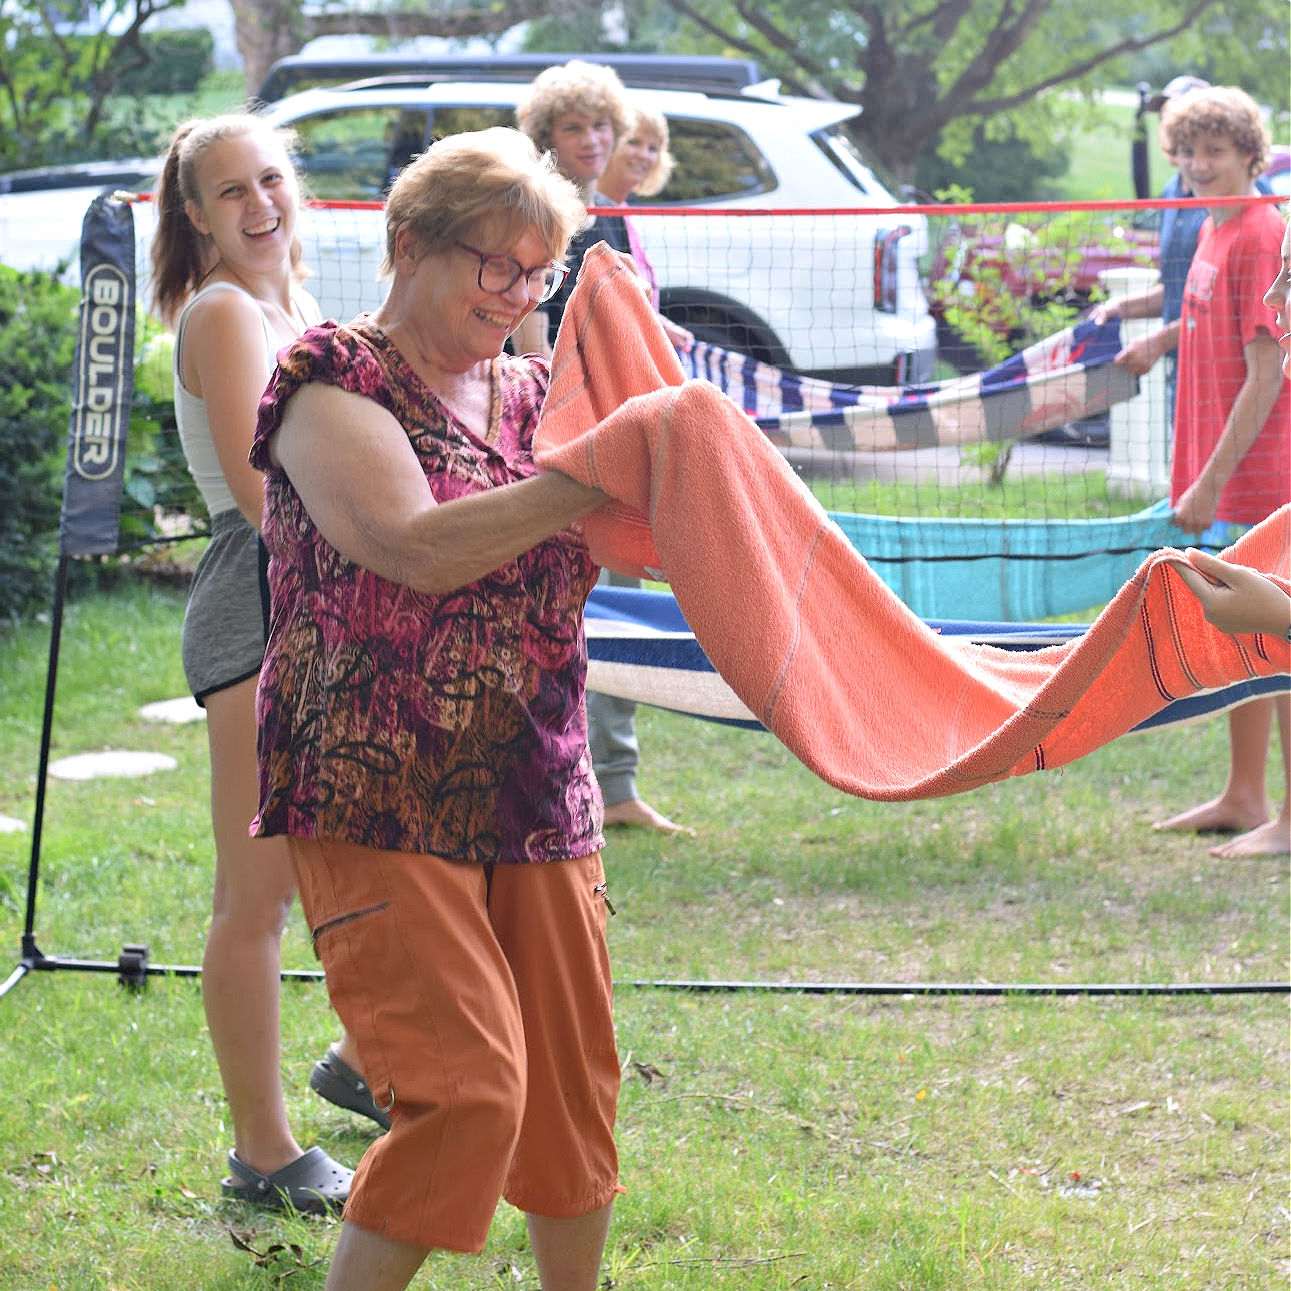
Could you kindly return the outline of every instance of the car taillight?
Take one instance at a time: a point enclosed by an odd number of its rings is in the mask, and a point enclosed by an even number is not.
[[[897,306],[898,264],[898,247],[900,240],[914,231],[910,225],[901,225],[891,230],[880,230],[876,235],[874,247],[874,264],[873,295],[875,308],[887,312],[896,312]]]

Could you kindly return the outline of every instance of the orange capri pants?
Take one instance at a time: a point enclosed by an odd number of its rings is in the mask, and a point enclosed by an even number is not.
[[[335,1010],[358,1046],[365,1077],[378,1104],[390,1109],[391,1129],[368,1148],[357,1170],[343,1217],[359,1226],[413,1247],[480,1252],[500,1197],[527,1213],[572,1219],[599,1209],[621,1192],[613,1131],[620,1077],[612,1014],[612,990],[605,934],[607,903],[601,855],[541,864],[468,865],[428,855],[376,850],[345,842],[289,839],[303,906]]]

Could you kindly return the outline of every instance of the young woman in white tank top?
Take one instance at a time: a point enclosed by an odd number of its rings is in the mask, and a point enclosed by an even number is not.
[[[263,497],[262,477],[247,462],[259,400],[273,372],[276,352],[319,318],[318,306],[298,284],[298,182],[285,138],[253,115],[236,114],[182,124],[175,133],[157,189],[158,229],[153,245],[154,293],[160,317],[177,328],[175,394],[181,441],[212,520],[212,537],[195,575],[185,619],[184,664],[194,693],[207,710],[216,865],[213,912],[203,963],[202,985],[208,1025],[233,1121],[235,1139],[223,1192],[261,1205],[314,1210],[343,1203],[353,1173],[316,1147],[303,1151],[288,1125],[279,1066],[279,1009],[282,933],[296,892],[294,875],[284,840],[252,840],[247,830],[257,808],[255,695],[267,616],[259,532]],[[357,1057],[344,1034],[317,1066],[311,1084],[330,1100],[382,1121],[355,1067]]]

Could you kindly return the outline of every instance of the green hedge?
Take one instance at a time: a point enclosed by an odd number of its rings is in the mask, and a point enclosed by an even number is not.
[[[0,351],[6,358],[0,366],[0,618],[11,619],[47,600],[56,551],[65,440],[68,425],[79,294],[45,273],[18,273],[0,265]]]
[[[51,598],[57,547],[80,301],[80,292],[44,272],[18,272],[0,265],[0,387],[0,624],[46,606]],[[175,426],[169,371],[170,339],[141,314],[136,334],[136,392],[130,420],[119,541],[126,556],[96,563],[93,574],[96,578],[130,560],[140,545],[156,543],[179,529],[205,529],[206,514],[186,467]]]
[[[1005,138],[991,138],[980,125],[974,132],[971,150],[961,163],[953,163],[933,153],[921,157],[917,163],[915,181],[918,188],[929,193],[953,186],[970,187],[977,195],[976,200],[993,202],[1041,200],[1051,196],[1047,182],[1064,175],[1069,168],[1070,150],[1066,144],[1050,146],[1042,151],[1011,133]]]
[[[147,63],[124,74],[115,89],[117,95],[182,94],[191,93],[213,69],[214,40],[210,31],[203,28],[186,28],[143,33],[142,46],[148,57]]]

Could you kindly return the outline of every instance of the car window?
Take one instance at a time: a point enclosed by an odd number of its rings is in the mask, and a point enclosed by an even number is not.
[[[426,111],[391,106],[376,108],[347,108],[300,118],[292,124],[299,138],[299,156],[307,178],[310,195],[321,200],[380,200],[398,171],[426,146]]]
[[[858,119],[854,117],[829,127],[814,135],[813,139],[842,173],[862,192],[875,198],[887,198],[899,191],[899,183],[869,155],[859,136]]]
[[[746,133],[733,125],[669,116],[670,149],[676,162],[669,184],[651,203],[689,203],[756,194],[776,188],[776,175]]]
[[[514,110],[509,107],[474,106],[440,107],[434,109],[431,125],[431,136],[434,140],[469,131],[475,131],[497,126],[516,127]]]

